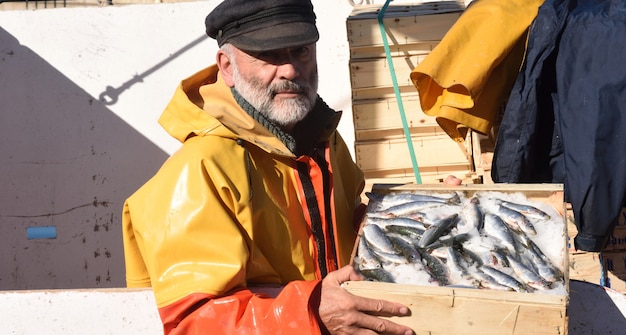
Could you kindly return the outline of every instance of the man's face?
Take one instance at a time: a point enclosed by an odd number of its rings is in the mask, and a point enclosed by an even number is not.
[[[268,118],[288,130],[296,123],[304,118],[313,107],[317,98],[318,79],[315,44],[305,46],[261,52],[246,52],[233,48],[235,58],[232,62],[232,78],[235,88],[251,105]]]

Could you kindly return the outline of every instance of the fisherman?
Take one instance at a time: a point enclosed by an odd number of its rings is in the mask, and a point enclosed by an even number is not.
[[[360,333],[413,334],[411,329],[378,316],[407,316],[410,310],[402,304],[351,295],[340,286],[343,282],[364,279],[349,264],[358,226],[364,210],[360,201],[364,183],[363,175],[354,162],[344,141],[336,129],[341,113],[333,110],[317,94],[318,80],[316,46],[319,36],[312,4],[309,0],[225,0],[206,17],[206,33],[219,44],[215,64],[182,81],[158,122],[174,137],[182,142],[182,147],[168,159],[154,177],[127,199],[122,213],[127,285],[131,287],[153,287],[165,334],[355,334]]]

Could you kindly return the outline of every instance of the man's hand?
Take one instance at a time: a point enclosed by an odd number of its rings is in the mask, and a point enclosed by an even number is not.
[[[405,316],[410,314],[409,308],[401,304],[382,300],[366,298],[354,295],[344,290],[340,285],[345,281],[363,280],[362,276],[356,272],[352,266],[346,266],[338,270],[330,273],[321,282],[321,295],[319,307],[319,315],[322,322],[331,334],[378,334],[409,335],[414,333],[411,328],[377,317],[381,316]]]
[[[449,175],[445,178],[444,183],[444,184],[449,185],[460,185],[462,182],[462,180],[453,175]]]

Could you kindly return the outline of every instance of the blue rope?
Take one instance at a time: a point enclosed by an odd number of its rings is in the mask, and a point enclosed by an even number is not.
[[[391,56],[386,33],[384,26],[383,19],[384,14],[391,0],[387,0],[378,15],[378,22],[382,37],[387,60],[393,82],[394,90],[400,113],[403,125],[404,133],[408,145],[409,153],[411,158],[413,169],[417,184],[422,184],[421,178],[414,150],[410,132],[408,126],[404,109],[400,94],[400,92]]]
[[[610,287],[610,283],[607,279],[607,273],[605,269],[604,268],[603,256],[602,252],[599,252],[598,256],[600,265],[600,282],[599,284],[604,287]]]

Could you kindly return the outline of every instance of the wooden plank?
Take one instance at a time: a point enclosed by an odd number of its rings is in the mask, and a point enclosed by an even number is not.
[[[404,12],[386,12],[383,21],[389,45],[409,44],[440,41],[460,16],[462,12],[462,8],[458,11],[446,13],[427,15],[423,15],[415,11],[411,12],[411,7],[406,7],[410,9]],[[375,13],[370,13],[358,15],[353,13],[347,20],[347,28],[348,40],[351,47],[376,46],[383,46],[383,41],[377,19]]]
[[[387,87],[379,87],[357,88],[352,88],[352,98],[353,102],[362,100],[381,99],[395,99],[395,92],[393,86],[389,86]],[[409,85],[399,85],[399,90],[402,98],[404,99],[405,97],[409,98],[418,96],[417,90],[413,84]],[[390,76],[389,71],[386,76]]]
[[[412,168],[412,163],[408,146],[405,139],[399,139],[395,140],[384,140],[360,142],[355,142],[355,150],[357,165],[365,172],[373,170],[384,170],[404,168]],[[471,164],[466,155],[461,150],[456,142],[451,139],[446,135],[434,135],[436,136],[416,137],[412,137],[413,147],[418,166],[423,167],[459,165],[464,165],[471,169]]]
[[[400,57],[426,55],[429,54],[437,45],[441,41],[429,41],[425,42],[408,44],[395,44],[389,46],[390,55],[393,57]],[[350,51],[350,58],[354,60],[361,59],[386,58],[386,53],[383,46],[371,46],[357,47],[351,46]]]
[[[353,119],[355,130],[355,137],[357,141],[377,140],[404,137],[404,130],[398,104],[395,99],[374,99],[370,100],[360,100],[355,102],[352,107],[353,113]],[[411,136],[423,136],[442,135],[446,133],[438,124],[435,117],[424,114],[421,110],[419,99],[416,96],[407,98],[402,100],[405,116]]]
[[[390,129],[398,129],[403,127],[398,103],[396,99],[373,99],[369,100],[359,100],[354,102],[352,106],[354,126],[356,131],[368,131]],[[423,113],[418,96],[402,97],[402,103],[408,125],[412,128],[417,127],[435,127],[440,128],[435,117],[429,116]]]
[[[462,11],[465,7],[465,3],[461,1],[447,1],[430,1],[426,2],[420,1],[416,1],[416,3],[403,3],[405,4],[390,3],[385,12],[385,17],[396,17],[422,15],[428,15]],[[349,17],[350,20],[369,19],[378,19],[378,14],[382,7],[381,4],[363,4],[354,8]]]
[[[393,81],[387,59],[383,58],[359,60],[351,60],[350,64],[351,84],[353,89],[393,87]],[[399,86],[414,86],[409,76],[415,68],[427,55],[416,55],[412,56],[392,57],[392,61],[394,68],[394,72]]]
[[[452,165],[448,166],[419,167],[419,171],[422,184],[435,184],[442,183],[447,176],[453,175],[462,180],[464,184],[472,184],[480,182],[480,176],[469,169],[467,165]],[[407,168],[384,170],[374,170],[365,172],[366,183],[399,184],[405,184],[416,183],[416,179],[412,167]]]
[[[391,321],[411,327],[418,334],[454,334],[477,335],[500,335],[504,334],[521,335],[535,334],[558,335],[566,334],[567,320],[565,303],[557,305],[529,302],[528,303],[511,301],[504,297],[497,300],[464,297],[457,295],[458,289],[448,296],[444,295],[428,295],[391,290],[366,290],[350,287],[354,282],[349,282],[345,287],[351,293],[370,298],[392,300],[406,305],[411,311],[411,316],[405,317],[390,317]]]

